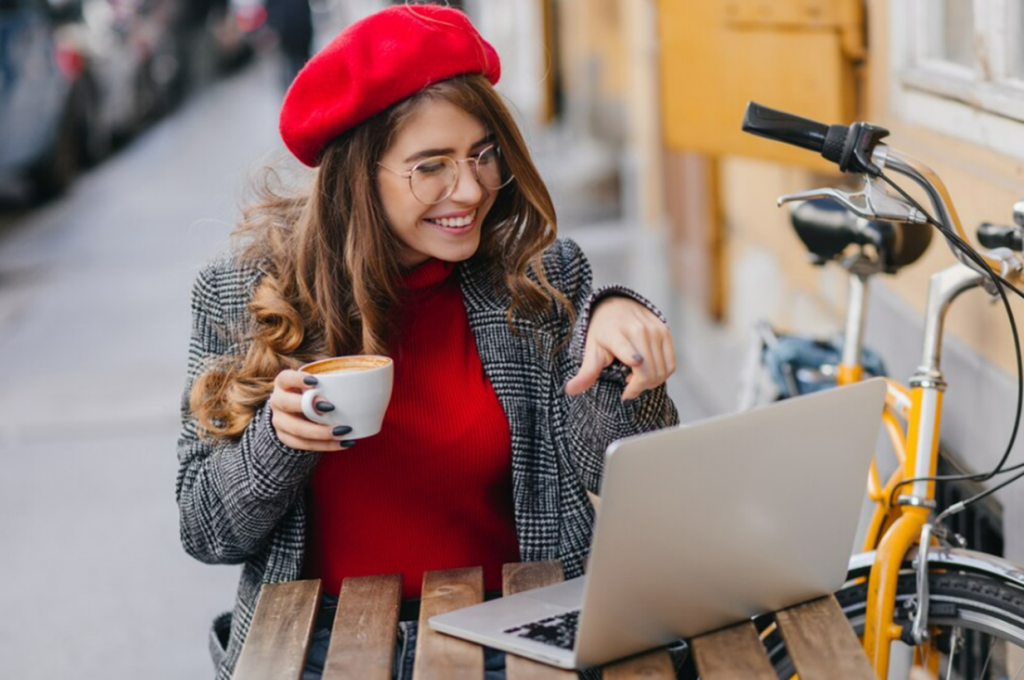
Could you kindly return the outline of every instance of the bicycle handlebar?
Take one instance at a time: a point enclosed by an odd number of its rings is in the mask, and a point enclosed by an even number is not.
[[[913,180],[927,193],[939,220],[949,232],[953,232],[966,242],[967,238],[945,186],[939,177],[929,168],[918,161],[880,142],[890,132],[886,129],[867,122],[857,122],[849,126],[825,124],[766,107],[755,102],[748,102],[742,126],[743,131],[763,137],[819,152],[825,158],[836,163],[841,171],[865,175],[869,180],[883,176],[882,167],[886,167]],[[985,275],[984,269],[967,257],[947,235],[948,244],[956,259],[971,269]],[[1003,263],[981,254],[991,268],[997,271],[1003,268]],[[995,290],[988,281],[986,276],[985,288],[994,294]],[[857,213],[870,218],[878,218],[877,214],[870,210],[871,214]]]
[[[884,128],[868,123],[855,123],[851,126],[839,125],[829,125],[770,108],[754,102],[748,102],[742,126],[744,132],[818,152],[827,160],[836,163],[843,172],[850,172],[877,177],[881,171],[872,161],[872,153],[881,140],[890,133]]]

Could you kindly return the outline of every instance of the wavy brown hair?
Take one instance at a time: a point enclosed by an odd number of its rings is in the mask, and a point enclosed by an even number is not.
[[[356,354],[387,354],[393,326],[390,316],[403,291],[400,257],[402,244],[388,225],[376,184],[377,163],[422,101],[447,100],[481,121],[495,137],[515,181],[500,190],[481,227],[481,243],[473,260],[483,260],[495,274],[495,285],[506,289],[511,299],[507,318],[512,329],[515,317],[538,318],[556,303],[572,318],[573,310],[567,299],[548,282],[541,261],[542,252],[556,239],[556,216],[551,198],[531,159],[519,130],[500,96],[482,75],[467,75],[437,83],[377,115],[334,140],[324,151],[312,186],[306,193],[290,194],[274,184],[271,170],[257,188],[257,201],[245,208],[236,234],[247,241],[239,257],[258,262],[264,273],[249,305],[251,341],[244,356],[226,358],[200,375],[191,389],[191,406],[204,436],[214,439],[237,439],[271,393],[277,373],[325,357]]]

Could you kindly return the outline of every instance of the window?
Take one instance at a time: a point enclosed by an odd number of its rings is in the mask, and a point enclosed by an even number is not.
[[[895,58],[893,65],[893,100],[903,117],[973,141],[985,142],[1006,152],[1005,136],[1001,145],[996,143],[1009,121],[1024,121],[1024,3],[1018,0],[891,0],[890,47]],[[999,121],[978,118],[981,113],[1004,119]],[[1024,148],[1019,148],[1016,155],[1024,155]],[[1014,137],[1023,136],[1024,131],[1017,131]]]
[[[940,0],[932,4],[918,4],[918,19],[923,30],[917,55],[920,62],[940,67],[944,64],[955,69],[960,67],[971,69],[975,64],[973,43],[974,27],[973,0]]]

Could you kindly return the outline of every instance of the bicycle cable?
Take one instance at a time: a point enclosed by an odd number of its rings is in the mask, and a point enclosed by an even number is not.
[[[1024,367],[1019,336],[1014,314],[1005,291],[1005,286],[1024,299],[1024,293],[993,270],[985,260],[965,241],[957,234],[940,223],[912,197],[882,171],[879,176],[920,212],[930,224],[936,228],[969,259],[983,269],[992,281],[1005,309],[1013,337],[1017,370],[1017,403],[1014,425],[1006,449],[997,465],[988,473],[982,473],[909,478],[897,483],[890,494],[889,502],[891,506],[897,491],[903,486],[921,481],[929,482],[966,481],[984,482],[997,476],[1024,468],[1024,462],[1005,468],[1003,467],[1010,456],[1018,435],[1024,402]],[[970,505],[990,495],[1023,477],[1024,471],[998,484],[952,505],[937,516],[935,521],[936,525],[947,517],[958,513]]]

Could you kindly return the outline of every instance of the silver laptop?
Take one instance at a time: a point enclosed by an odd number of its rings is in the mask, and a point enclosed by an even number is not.
[[[843,584],[856,532],[870,461],[878,436],[885,393],[884,379],[872,380],[785,401],[767,407],[617,441],[607,450],[600,508],[586,576],[432,617],[429,626],[439,631],[564,668],[585,668],[624,657],[834,592]]]

